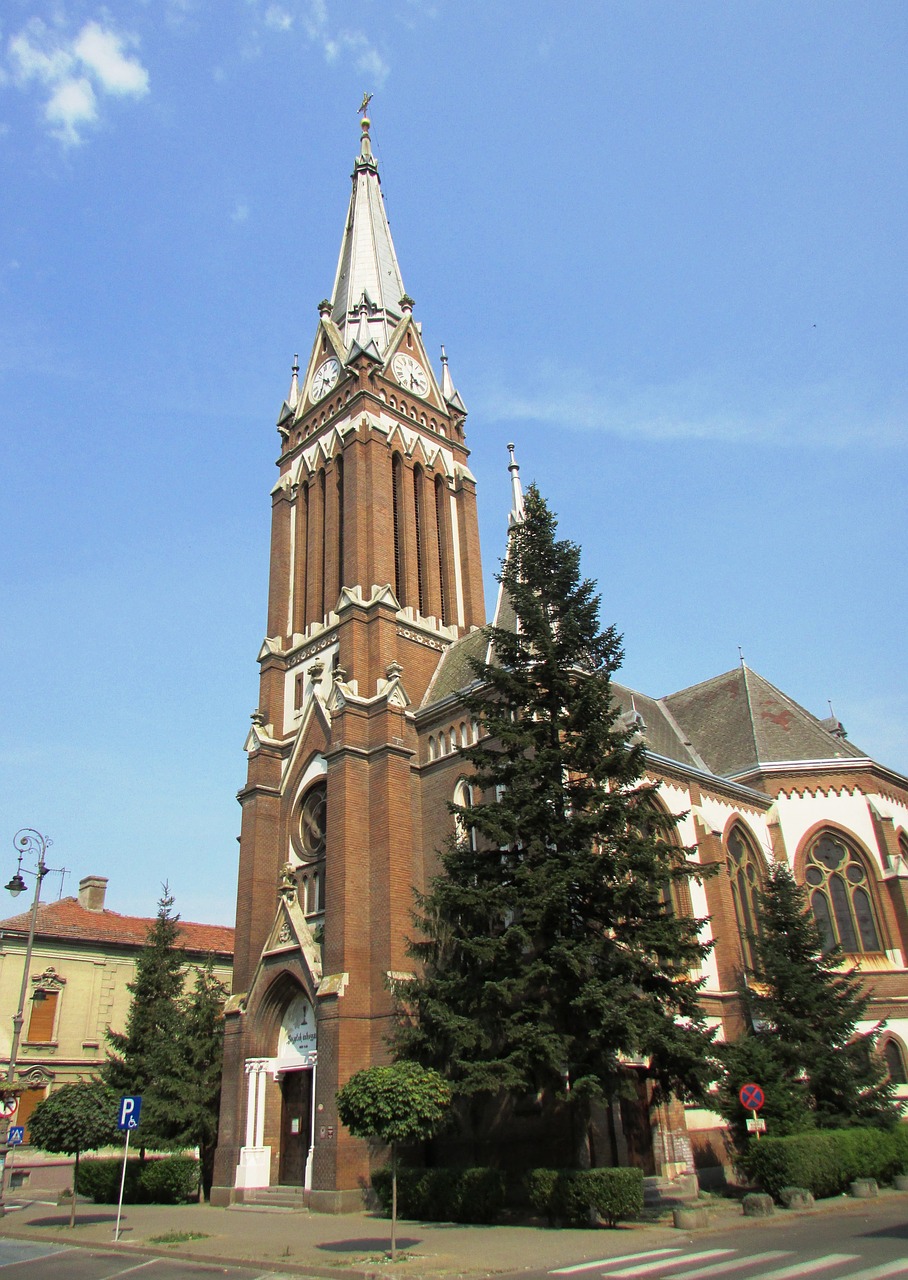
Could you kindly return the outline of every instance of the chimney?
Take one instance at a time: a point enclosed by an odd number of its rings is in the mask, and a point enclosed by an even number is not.
[[[99,876],[87,876],[80,880],[78,900],[81,907],[90,911],[101,912],[104,908],[105,897],[108,878]]]

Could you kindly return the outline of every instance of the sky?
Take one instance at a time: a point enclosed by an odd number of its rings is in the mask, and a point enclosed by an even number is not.
[[[307,355],[340,248],[363,91],[372,92],[372,136],[402,275],[431,352],[445,344],[456,385],[466,403],[491,609],[509,502],[506,443],[514,440],[524,482],[536,480],[602,591],[602,617],[624,633],[623,682],[659,697],[733,668],[739,658],[820,717],[832,706],[854,742],[888,767],[908,773],[906,502],[908,311],[908,9],[902,1],[576,0],[570,4],[485,0],[4,0],[0,22],[0,880],[15,870],[14,833],[30,826],[52,839],[45,896],[75,892],[82,875],[107,875],[109,908],[151,916],[166,880],[185,919],[233,923],[245,737],[258,692],[257,654],[264,632],[276,421],[296,351]]]

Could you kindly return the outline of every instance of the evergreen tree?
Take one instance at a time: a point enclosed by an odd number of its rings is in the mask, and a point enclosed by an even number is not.
[[[174,899],[165,883],[155,919],[145,946],[138,956],[134,981],[128,984],[132,999],[125,1032],[107,1031],[107,1037],[111,1047],[104,1070],[104,1079],[116,1093],[143,1096],[141,1135],[143,1145],[168,1145],[170,1127],[169,1100],[162,1092],[161,1083],[177,1074],[179,1067],[181,1028],[181,1008],[186,960],[183,951],[178,947],[179,915],[173,913]]]
[[[823,939],[808,902],[806,890],[797,884],[785,863],[772,866],[766,887],[760,898],[760,933],[754,937],[754,970],[743,994],[756,1037],[769,1043],[789,1082],[803,1083],[816,1124],[824,1128],[863,1123],[889,1125],[900,1117],[883,1059],[874,1051],[881,1027],[861,1034],[856,1028],[865,1018],[870,999],[855,969],[843,971],[844,954],[839,946],[824,952]]]
[[[765,1102],[758,1115],[767,1122],[767,1131],[772,1137],[789,1135],[814,1127],[814,1117],[805,1081],[792,1073],[778,1051],[775,1037],[750,1032],[719,1048],[719,1056],[724,1072],[714,1105],[726,1122],[737,1150],[742,1153],[746,1150],[750,1136],[745,1123],[752,1116],[740,1103],[739,1091],[746,1083],[758,1083],[763,1090]]]
[[[600,629],[596,585],[580,575],[580,548],[556,537],[556,520],[534,487],[527,492],[524,521],[514,528],[499,580],[515,614],[516,627],[489,627],[493,661],[475,663],[476,690],[466,701],[486,735],[462,755],[472,768],[473,803],[454,808],[463,835],[440,854],[443,871],[417,903],[419,935],[410,946],[419,974],[400,986],[402,1015],[396,1037],[397,1052],[443,1071],[460,1097],[542,1090],[567,1097],[576,1118],[575,1151],[585,1161],[590,1103],[624,1091],[627,1059],[642,1062],[659,1095],[701,1096],[711,1074],[711,1034],[705,1027],[691,970],[708,951],[698,940],[698,922],[675,914],[667,903],[666,887],[701,871],[664,838],[672,822],[657,810],[652,787],[643,781],[644,753],[613,702],[610,680],[623,655],[615,628]]]
[[[159,1081],[157,1089],[161,1113],[165,1118],[162,1135],[175,1147],[198,1147],[201,1167],[201,1184],[205,1197],[210,1193],[218,1128],[223,1048],[223,1011],[228,992],[226,987],[214,974],[213,963],[210,957],[205,965],[197,971],[192,991],[179,1002],[180,1022],[177,1045],[178,1052],[169,1059],[169,1072]]]

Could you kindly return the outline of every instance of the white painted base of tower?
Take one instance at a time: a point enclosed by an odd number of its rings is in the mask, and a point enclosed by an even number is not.
[[[270,1186],[271,1146],[262,1147],[244,1147],[240,1149],[240,1157],[236,1172],[235,1187],[240,1188],[261,1188]]]

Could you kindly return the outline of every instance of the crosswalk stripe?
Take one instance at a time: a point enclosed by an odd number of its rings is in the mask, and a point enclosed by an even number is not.
[[[605,1266],[612,1266],[627,1262],[641,1261],[647,1259],[656,1259],[683,1252],[682,1248],[665,1248],[645,1252],[597,1260],[558,1269],[550,1272],[551,1275],[572,1275],[583,1271],[595,1269]]]
[[[732,1255],[737,1251],[732,1249],[707,1250],[697,1254],[688,1254],[665,1261],[659,1267],[660,1271],[693,1262],[704,1261],[721,1257],[727,1257]],[[645,1264],[615,1271],[610,1267],[601,1274],[609,1280],[630,1280],[634,1277],[645,1276],[653,1270],[651,1262]]]
[[[892,1278],[905,1277],[908,1273],[908,1258],[903,1257],[893,1262],[886,1263],[857,1272],[851,1272],[841,1280],[888,1280]]]
[[[842,1254],[833,1254],[809,1261],[801,1261],[791,1266],[760,1274],[759,1280],[798,1280],[802,1277],[849,1262],[858,1260],[860,1255]]]
[[[791,1256],[792,1250],[772,1251],[750,1256],[744,1256],[739,1258],[705,1267],[676,1273],[671,1280],[707,1280],[711,1277],[724,1276],[732,1272],[744,1269],[753,1265],[777,1261],[783,1258]]]

